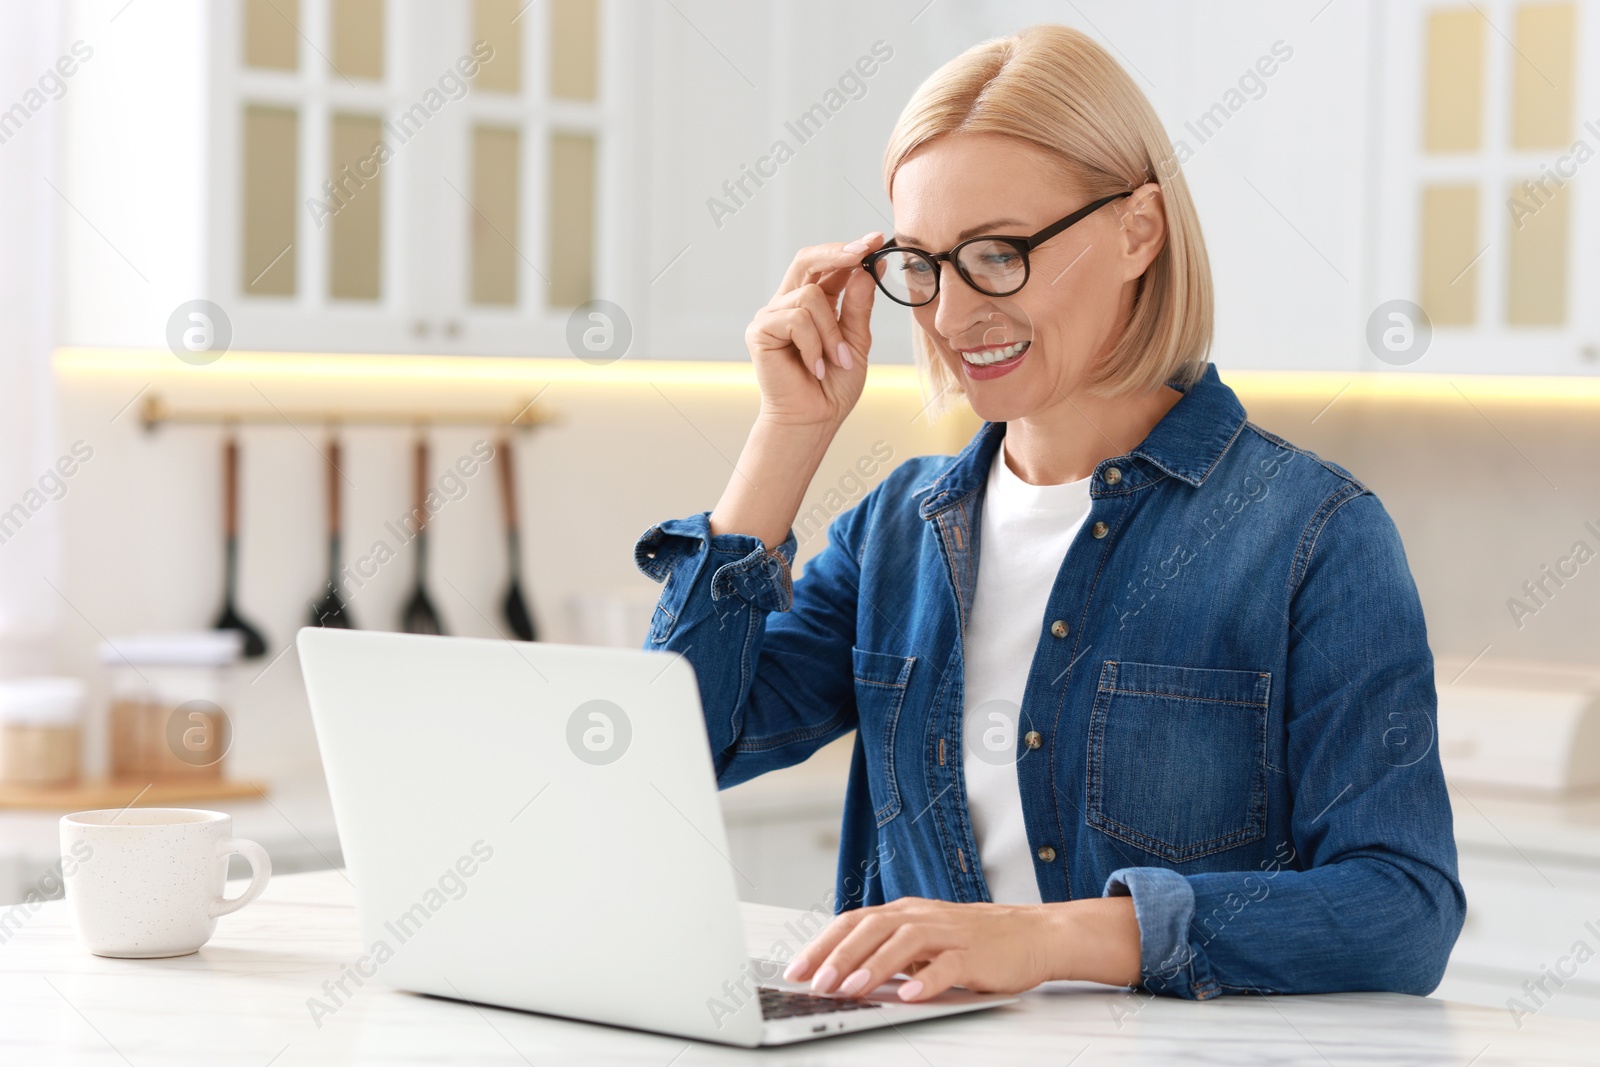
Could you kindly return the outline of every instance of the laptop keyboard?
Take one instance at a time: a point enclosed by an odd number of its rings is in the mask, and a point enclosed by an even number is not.
[[[863,999],[814,995],[787,991],[768,987],[759,987],[759,993],[763,1018],[768,1020],[790,1018],[835,1012],[859,1010],[875,1006],[871,1002]]]

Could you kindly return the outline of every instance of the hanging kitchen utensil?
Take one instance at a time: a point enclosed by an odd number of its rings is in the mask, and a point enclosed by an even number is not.
[[[338,592],[340,571],[341,531],[341,490],[340,445],[335,437],[328,442],[327,451],[328,568],[327,593],[312,606],[311,625],[335,628],[355,629],[355,625],[347,606]]]
[[[225,546],[225,567],[224,602],[213,629],[238,631],[243,638],[242,653],[247,659],[262,656],[266,650],[266,642],[259,630],[240,616],[236,606],[236,591],[238,562],[237,529],[238,481],[238,447],[236,439],[231,435],[225,441],[223,454],[224,496],[223,522]]]
[[[501,438],[497,445],[497,463],[500,481],[510,577],[508,587],[502,602],[502,613],[512,634],[520,640],[533,641],[537,639],[535,626],[520,586],[520,540],[517,514],[511,438]]]
[[[427,539],[427,519],[428,444],[425,437],[419,437],[415,445],[414,460],[414,509],[412,517],[418,528],[415,536],[416,554],[415,585],[413,594],[403,612],[401,630],[405,633],[439,635],[445,632],[438,614],[426,593]]]

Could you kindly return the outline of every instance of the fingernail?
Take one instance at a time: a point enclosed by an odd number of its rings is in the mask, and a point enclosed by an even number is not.
[[[817,972],[811,981],[811,988],[814,993],[829,993],[838,977],[836,969],[831,964],[824,964]]]
[[[843,246],[843,251],[850,253],[860,253],[866,251],[867,246],[865,242],[857,240]]]
[[[798,957],[790,962],[784,972],[783,977],[789,981],[798,981],[803,974],[805,969],[803,958]]]
[[[841,365],[845,369],[851,369],[853,365],[853,358],[851,350],[849,346],[846,342],[841,341],[838,346],[838,353]]]
[[[898,990],[899,997],[903,1000],[910,1000],[921,994],[924,988],[923,983],[919,980],[913,979],[901,985]]]
[[[882,231],[873,231],[867,235],[862,239],[863,243],[869,244],[874,240],[883,237]]]
[[[863,967],[849,975],[840,985],[838,992],[842,994],[852,996],[865,990],[871,978],[870,972]]]
[[[819,380],[824,377],[825,369],[825,361],[819,358],[814,367],[814,372]]]

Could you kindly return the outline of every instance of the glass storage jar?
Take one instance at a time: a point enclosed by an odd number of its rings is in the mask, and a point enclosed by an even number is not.
[[[101,645],[100,655],[109,675],[109,776],[116,781],[140,781],[221,779],[224,759],[231,741],[231,722],[225,709],[231,704],[231,667],[240,659],[242,636],[235,631],[199,631],[112,638]]]
[[[85,686],[79,679],[60,677],[10,679],[0,683],[0,782],[10,785],[37,786],[65,786],[75,784],[79,778]]]

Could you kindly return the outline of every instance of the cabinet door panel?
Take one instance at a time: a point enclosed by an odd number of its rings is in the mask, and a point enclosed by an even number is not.
[[[303,0],[289,4],[241,0],[208,7],[213,81],[209,162],[209,293],[231,317],[234,349],[403,352],[407,334],[402,309],[412,304],[415,291],[401,264],[414,255],[416,243],[401,225],[412,211],[404,172],[418,153],[392,121],[402,109],[406,47],[418,28],[399,0]],[[275,40],[288,22],[295,48]]]

